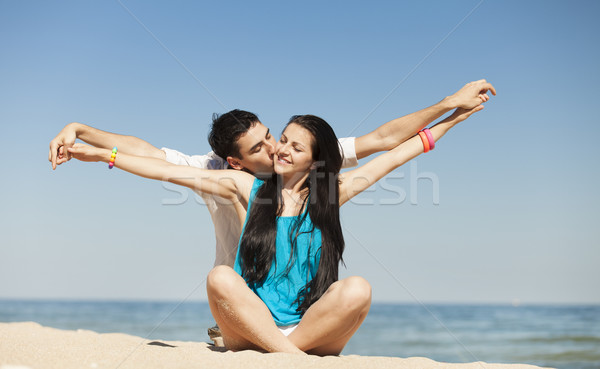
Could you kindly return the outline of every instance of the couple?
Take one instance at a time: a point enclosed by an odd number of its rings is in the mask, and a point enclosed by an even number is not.
[[[251,113],[235,110],[214,119],[209,139],[214,152],[206,156],[190,156],[164,148],[160,150],[135,137],[116,135],[78,124],[70,124],[51,142],[49,156],[53,168],[73,157],[82,161],[110,161],[112,146],[118,146],[113,166],[147,178],[169,181],[202,192],[214,221],[217,240],[217,260],[207,279],[207,291],[211,311],[221,331],[226,348],[234,350],[257,349],[272,352],[308,353],[320,355],[338,355],[366,317],[371,302],[371,286],[363,279],[355,276],[338,281],[338,269],[344,247],[339,215],[339,207],[396,168],[424,152],[428,141],[415,133],[447,111],[457,108],[453,114],[431,128],[430,139],[436,141],[452,127],[483,108],[482,103],[489,99],[488,89],[495,95],[494,87],[483,79],[466,85],[434,106],[389,122],[365,136],[338,141],[331,127],[323,119],[310,115],[294,116],[286,126],[279,141],[275,142],[268,129]],[[342,164],[356,164],[356,159],[378,151],[392,149],[356,169],[340,174]],[[74,144],[76,137],[93,145]]]

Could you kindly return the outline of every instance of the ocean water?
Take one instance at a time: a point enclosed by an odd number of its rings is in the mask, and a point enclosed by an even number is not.
[[[342,354],[407,357],[421,356],[444,362],[466,362],[481,361],[497,363],[524,363],[564,369],[600,369],[600,306],[541,306],[445,305],[373,304],[364,323],[345,348]],[[0,300],[0,322],[34,321],[46,326],[64,329],[85,329],[100,332],[122,332],[155,340],[210,341],[205,330],[214,324],[207,302],[188,302],[181,304],[175,302],[28,301]]]

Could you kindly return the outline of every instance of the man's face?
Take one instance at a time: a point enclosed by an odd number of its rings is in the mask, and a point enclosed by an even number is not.
[[[235,169],[245,169],[256,175],[269,175],[273,173],[273,158],[276,141],[267,127],[259,122],[238,138],[237,142],[242,158],[234,159],[242,166],[238,168],[234,165],[232,165]]]

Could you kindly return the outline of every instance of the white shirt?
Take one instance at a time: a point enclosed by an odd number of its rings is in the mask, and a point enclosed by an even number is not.
[[[241,227],[238,216],[233,205],[230,201],[217,196],[202,193],[198,191],[197,193],[203,198],[211,215],[215,231],[216,241],[216,257],[214,265],[227,265],[233,268],[241,232]],[[178,151],[163,147],[161,150],[165,151],[167,161],[174,164],[191,166],[203,169],[227,169],[227,162],[211,151],[206,155],[197,155],[189,156]],[[339,138],[343,159],[342,168],[354,167],[358,164],[355,149],[355,137]]]

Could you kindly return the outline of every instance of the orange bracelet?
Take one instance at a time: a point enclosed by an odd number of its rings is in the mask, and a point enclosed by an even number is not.
[[[429,151],[430,151],[429,141],[426,135],[423,131],[419,131],[418,133],[423,143],[424,149],[424,153],[426,153]]]

